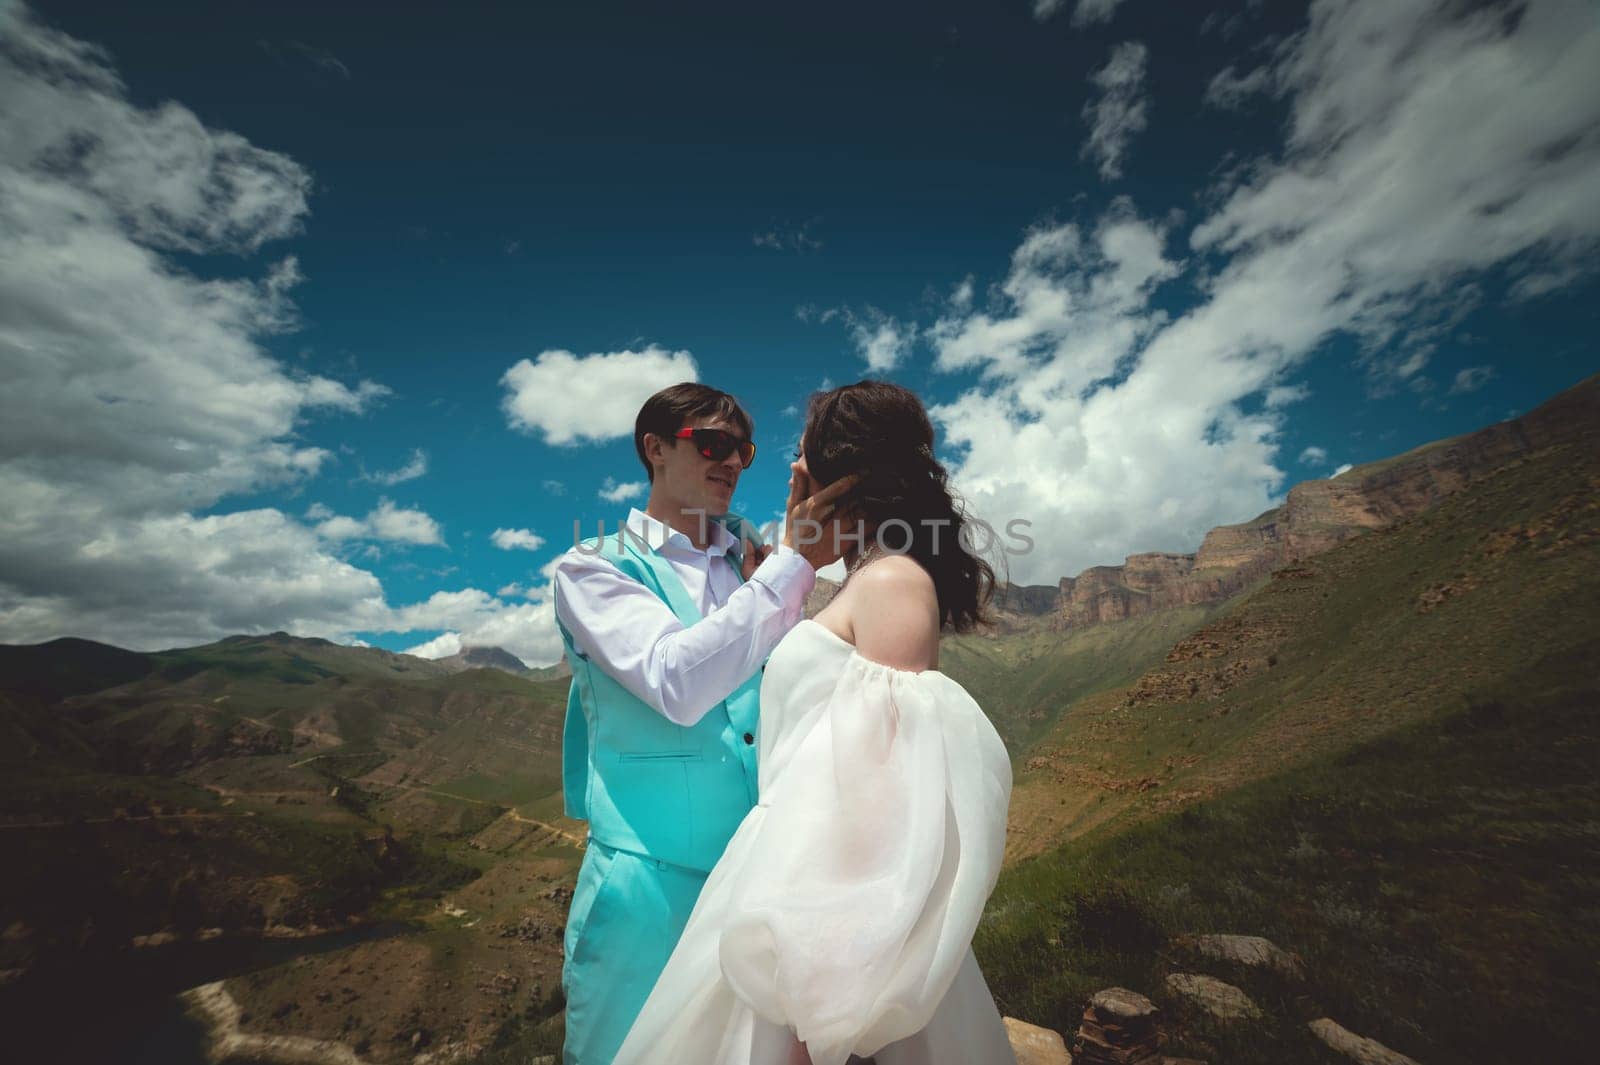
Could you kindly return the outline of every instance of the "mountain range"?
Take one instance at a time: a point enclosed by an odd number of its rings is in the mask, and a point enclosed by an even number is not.
[[[1589,378],[1522,417],[1292,488],[1283,507],[1210,531],[1193,554],[1145,553],[1044,586],[998,588],[996,626],[942,641],[940,665],[984,706],[1016,760],[1006,868],[975,946],[1004,1012],[1068,1032],[1087,989],[1112,983],[1159,987],[1170,958],[1158,935],[1249,916],[1328,969],[1284,1000],[1338,1003],[1347,1018],[1424,1060],[1563,1060],[1581,1051],[1583,969],[1600,945],[1593,925],[1556,918],[1593,911],[1600,802],[1592,789],[1600,594],[1600,377]],[[0,1014],[29,1060],[108,1057],[138,1033],[72,1021],[89,974],[113,996],[150,995],[119,1024],[136,1027],[169,993],[200,982],[186,953],[205,945],[304,941],[290,959],[211,962],[206,1000],[249,1037],[313,1039],[323,1060],[522,1060],[560,1047],[560,934],[585,827],[561,816],[559,734],[569,683],[559,665],[535,671],[498,648],[472,648],[438,661],[273,632],[151,654],[71,638],[0,651],[0,858],[12,872],[0,889]],[[1217,1061],[1331,1060],[1289,1028],[1248,1040],[1193,1028],[1176,1036]],[[1471,1010],[1429,989],[1453,970],[1473,977]],[[1519,943],[1516,986],[1493,967],[1509,936]],[[1458,874],[1463,864],[1492,872],[1497,889]],[[807,612],[819,610],[837,587],[820,581]],[[1434,855],[1429,831],[1456,850]]]

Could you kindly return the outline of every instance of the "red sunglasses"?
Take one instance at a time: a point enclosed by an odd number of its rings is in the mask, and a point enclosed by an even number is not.
[[[748,469],[754,460],[756,448],[754,443],[721,429],[709,428],[682,428],[675,434],[676,438],[691,439],[698,453],[707,459],[720,462],[738,449],[742,468]]]

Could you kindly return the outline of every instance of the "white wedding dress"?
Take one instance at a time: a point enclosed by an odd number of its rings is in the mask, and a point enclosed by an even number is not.
[[[961,685],[938,671],[910,673],[867,660],[827,627],[808,619],[798,624],[770,655],[762,683],[759,761],[760,804],[747,815],[705,884],[680,940],[616,1058],[615,1065],[788,1065],[795,1037],[805,1043],[814,1065],[843,1065],[852,1054],[874,1057],[878,1065],[1014,1065],[1015,1056],[969,944],[1000,869],[1012,780],[1007,750],[980,708]]]

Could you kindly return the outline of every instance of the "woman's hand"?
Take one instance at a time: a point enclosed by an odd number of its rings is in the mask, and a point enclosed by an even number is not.
[[[834,511],[839,498],[860,480],[860,473],[847,475],[818,490],[805,467],[798,461],[791,464],[790,488],[782,544],[801,554],[816,569],[821,569],[843,556],[842,538],[830,535],[827,520]]]

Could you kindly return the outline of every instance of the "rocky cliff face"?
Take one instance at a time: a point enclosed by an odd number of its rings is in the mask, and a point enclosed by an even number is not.
[[[1532,451],[1573,441],[1600,413],[1600,378],[1597,374],[1523,416],[1466,435],[1435,442],[1394,457],[1354,468],[1335,478],[1304,482],[1292,487],[1284,504],[1244,523],[1213,528],[1193,555],[1155,552],[1128,556],[1123,565],[1093,567],[1059,582],[1050,625],[1059,630],[1121,620],[1177,606],[1214,602],[1229,598],[1280,567],[1319,554],[1352,537],[1405,520]]]

